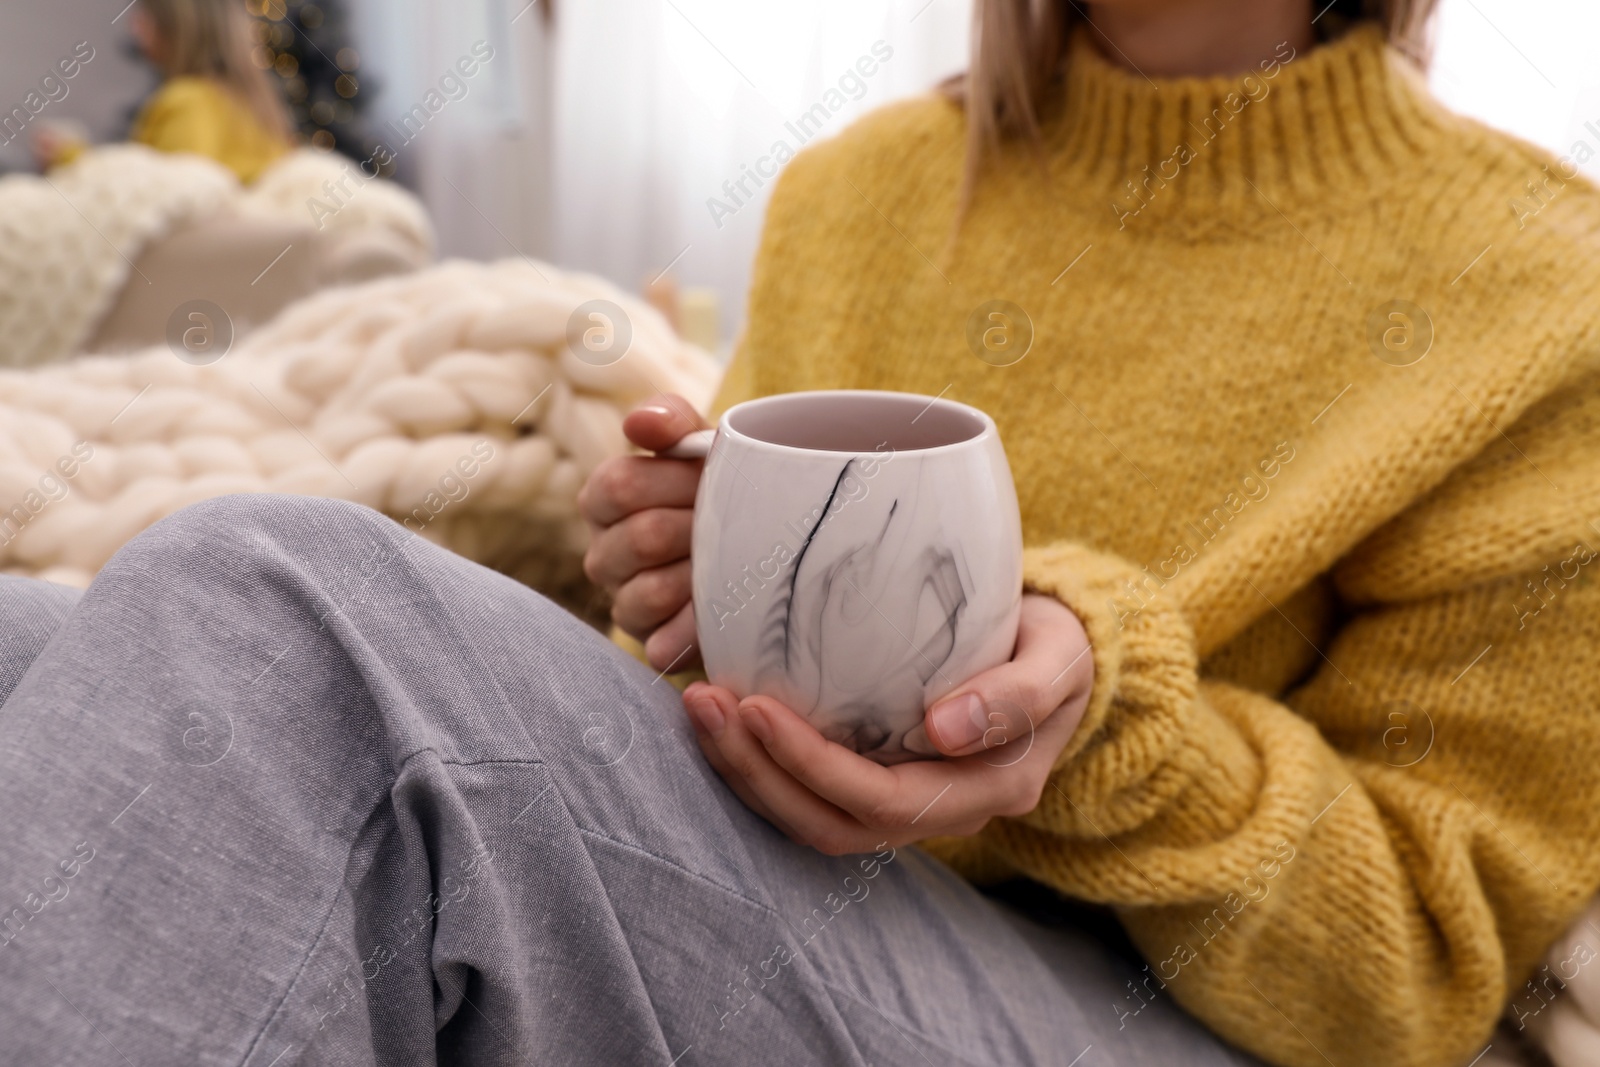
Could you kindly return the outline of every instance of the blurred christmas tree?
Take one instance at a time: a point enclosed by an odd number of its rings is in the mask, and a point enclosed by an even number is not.
[[[248,10],[257,19],[253,29],[256,45],[253,58],[261,68],[274,70],[281,81],[285,96],[300,132],[312,146],[335,150],[359,162],[371,159],[377,143],[364,128],[363,117],[373,89],[360,76],[361,57],[349,36],[346,4],[341,0],[246,0]],[[389,160],[378,173],[392,177],[394,164]]]

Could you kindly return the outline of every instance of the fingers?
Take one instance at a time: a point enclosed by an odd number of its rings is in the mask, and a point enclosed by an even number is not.
[[[773,760],[803,785],[846,811],[859,814],[869,814],[889,804],[899,787],[900,782],[891,770],[823,737],[816,729],[779,701],[763,696],[751,696],[739,704],[739,711],[746,728],[758,737]]]
[[[703,461],[625,455],[599,463],[579,493],[579,510],[591,527],[591,542],[583,561],[586,576],[613,595],[612,619],[627,633],[646,642],[646,654],[659,670],[680,659],[687,668],[698,659],[691,607],[691,552],[694,504]],[[681,397],[662,393],[634,410],[624,421],[624,432],[633,443],[653,451],[669,447],[690,431],[706,426],[697,411]],[[664,634],[652,633],[665,622],[671,624]]]
[[[593,526],[605,528],[646,509],[661,508],[692,510],[703,461],[637,456],[623,456],[606,459],[597,466],[580,491],[578,499],[580,512]]]
[[[713,764],[744,800],[795,839],[832,855],[876,850],[884,841],[897,845],[937,835],[976,833],[994,817],[1024,815],[1037,807],[1057,759],[1078,727],[1094,681],[1088,638],[1076,616],[1053,598],[1025,596],[1013,661],[973,678],[928,711],[929,734],[952,758],[881,766],[827,739],[791,709],[770,697],[754,696],[736,704],[728,691],[699,682],[685,693],[687,705],[717,709],[702,731],[702,744]],[[967,731],[967,745],[950,744],[962,729]]]
[[[974,833],[994,814],[1021,806],[1029,786],[979,761],[917,761],[885,767],[826,739],[790,709],[771,698],[756,696],[739,703],[740,717],[774,763],[807,790],[852,817],[862,831],[853,842],[865,850],[886,839],[897,843],[942,833]]]
[[[671,564],[642,571],[619,587],[615,595],[611,613],[614,622],[626,632],[641,640],[646,640],[657,626],[675,616],[689,603],[692,592],[692,569],[690,560],[686,558]]]
[[[697,742],[706,760],[744,804],[797,844],[804,844],[798,833],[774,814],[754,791],[735,773],[722,755],[715,742],[691,712],[689,718],[695,729]]]
[[[597,529],[584,558],[584,570],[592,582],[613,591],[641,571],[688,558],[691,550],[693,515],[692,509],[673,507],[651,507],[626,516],[615,524]]]
[[[686,689],[685,699],[709,760],[740,797],[793,840],[833,855],[851,851],[871,851],[877,842],[858,843],[867,836],[859,825],[781,770],[743,723],[731,693],[718,687],[701,684]]]
[[[664,673],[689,670],[701,664],[692,603],[686,602],[676,615],[655,629],[645,641],[644,647],[647,660],[653,668]]]
[[[686,434],[692,431],[707,428],[707,423],[690,403],[680,396],[673,394],[658,394],[637,407],[626,416],[623,423],[623,430],[628,439],[640,447],[656,453],[675,444]]]
[[[1011,661],[974,676],[928,709],[926,721],[928,733],[935,746],[947,756],[963,756],[988,750],[1021,738],[1027,738],[1060,708],[1081,696],[1077,712],[1080,716],[1093,678],[1093,663],[1086,634],[1077,616],[1056,600],[1041,595],[1023,598],[1016,648]]]
[[[832,855],[872,851],[887,843],[899,845],[930,836],[976,834],[995,815],[1020,815],[1035,807],[1051,757],[1039,753],[1016,768],[990,766],[981,756],[952,761],[920,761],[885,768],[825,739],[796,714],[771,698],[755,697],[737,703],[729,691],[699,681],[686,690],[685,699],[707,758],[744,801],[798,842]]]
[[[708,762],[746,806],[750,808],[797,844],[803,844],[803,840],[794,829],[773,813],[762,800],[738,774],[734,772],[718,748],[716,743],[690,714],[691,722],[695,724],[697,741]]]

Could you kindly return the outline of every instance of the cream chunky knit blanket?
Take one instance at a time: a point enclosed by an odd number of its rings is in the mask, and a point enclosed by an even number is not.
[[[620,425],[627,407],[656,390],[678,392],[703,408],[720,374],[709,356],[679,339],[656,311],[601,280],[525,260],[490,264],[452,261],[418,272],[319,294],[293,305],[212,365],[192,366],[162,347],[127,356],[88,356],[48,367],[0,371],[0,570],[83,585],[127,539],[162,517],[198,500],[228,493],[274,491],[351,499],[384,511],[420,534],[569,602],[584,588],[579,563],[586,535],[575,505],[578,488],[597,461],[627,448]],[[581,331],[595,328],[586,308],[569,343],[569,321],[580,304],[609,300],[631,327],[631,344],[615,363],[586,351]]]
[[[141,145],[124,144],[90,149],[76,161],[45,176],[10,175],[0,179],[0,364],[19,366],[53,361],[79,351],[126,282],[145,246],[183,225],[228,210],[310,224],[309,198],[326,196],[326,183],[338,183],[354,165],[341,156],[305,148],[288,154],[246,189],[221,165],[198,156],[161,153]],[[431,255],[433,235],[424,210],[412,194],[389,182],[367,182],[345,207],[324,219],[327,229],[383,226]]]

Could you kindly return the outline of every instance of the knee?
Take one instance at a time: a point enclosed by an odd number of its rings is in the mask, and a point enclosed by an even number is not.
[[[179,576],[218,562],[237,562],[261,556],[266,548],[301,557],[317,545],[352,552],[371,544],[388,545],[408,535],[392,521],[370,508],[344,500],[266,493],[225,495],[197,502],[157,522],[128,543],[108,565],[108,570],[120,561],[138,560],[143,565],[159,563]]]

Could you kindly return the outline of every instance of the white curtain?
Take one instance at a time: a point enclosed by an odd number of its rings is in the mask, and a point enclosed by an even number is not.
[[[354,0],[355,31],[363,54],[362,72],[378,90],[367,114],[373,134],[396,152],[400,166],[425,201],[434,220],[443,254],[490,260],[518,254],[542,257],[549,255],[550,44],[537,2],[518,0]],[[414,109],[433,106],[444,103],[421,124]]]
[[[1576,140],[1585,140],[1598,158],[1583,169],[1600,177],[1600,135],[1585,129],[1588,122],[1600,130],[1600,66],[1595,63],[1596,42],[1600,40],[1600,6],[1586,0],[1440,0],[1430,83],[1435,93],[1451,107],[1564,156]]]
[[[712,287],[719,295],[724,339],[742,322],[748,278],[772,178],[780,141],[789,149],[835,134],[863,113],[897,97],[920,92],[965,66],[970,0],[823,0],[802,4],[716,0],[579,0],[560,7],[554,97],[552,254],[560,263],[601,273],[632,289],[669,266],[681,284]]]
[[[383,85],[371,112],[378,127],[403,117],[480,40],[495,50],[459,101],[450,101],[400,153],[433,213],[445,253],[491,259],[521,253],[598,273],[634,290],[668,266],[681,285],[710,287],[720,296],[722,336],[729,341],[743,320],[749,273],[772,180],[774,149],[832,136],[866,111],[927,88],[965,66],[971,0],[812,0],[803,4],[731,0],[558,0],[555,32],[547,36],[539,0],[355,0],[364,65]],[[1587,0],[1441,0],[1431,85],[1448,105],[1562,154],[1586,139],[1597,156],[1584,169],[1600,175],[1600,115],[1600,69],[1589,54],[1600,35],[1600,7]]]

